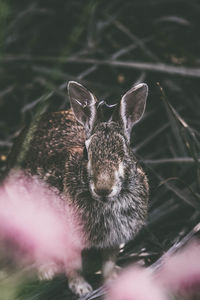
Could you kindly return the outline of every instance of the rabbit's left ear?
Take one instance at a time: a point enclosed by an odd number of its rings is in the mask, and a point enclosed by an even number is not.
[[[146,105],[146,101],[148,93],[148,88],[147,84],[143,83],[137,85],[132,88],[127,92],[125,94],[122,98],[120,104],[119,115],[120,113],[120,118],[123,124],[123,126],[127,135],[129,136],[131,132],[132,127],[138,122],[139,122],[143,115],[145,110]]]
[[[71,107],[77,120],[80,124],[84,126],[87,137],[91,132],[93,127],[96,119],[96,98],[90,91],[80,84],[74,81],[70,81],[68,84],[68,92],[71,105]]]

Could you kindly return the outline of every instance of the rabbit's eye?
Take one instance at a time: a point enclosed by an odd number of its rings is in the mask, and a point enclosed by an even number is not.
[[[83,158],[86,160],[88,160],[88,153],[86,147],[86,145],[83,150]]]

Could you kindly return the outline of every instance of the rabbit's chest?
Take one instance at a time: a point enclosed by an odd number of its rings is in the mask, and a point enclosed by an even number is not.
[[[97,209],[90,213],[86,220],[86,229],[89,237],[90,243],[92,247],[103,248],[118,247],[120,244],[128,242],[136,233],[138,231],[139,223],[135,217],[135,212],[133,208],[129,207],[117,207],[117,205],[112,205],[103,210],[97,208]]]

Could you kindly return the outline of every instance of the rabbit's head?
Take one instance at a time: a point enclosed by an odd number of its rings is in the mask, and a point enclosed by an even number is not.
[[[146,84],[142,83],[130,89],[122,98],[120,102],[116,107],[112,115],[108,121],[103,120],[99,103],[94,95],[83,86],[76,82],[70,81],[68,85],[68,91],[72,109],[78,122],[82,124],[85,130],[86,139],[85,144],[88,158],[87,169],[89,181],[89,188],[92,195],[96,200],[104,201],[108,201],[118,195],[127,181],[130,173],[130,169],[133,168],[134,163],[130,148],[130,136],[132,128],[141,118],[144,112],[146,104],[146,100],[148,92],[148,88]]]

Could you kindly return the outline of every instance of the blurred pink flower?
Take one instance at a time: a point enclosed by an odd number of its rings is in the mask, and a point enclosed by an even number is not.
[[[111,283],[108,287],[108,294],[105,300],[166,300],[168,299],[163,289],[156,283],[151,275],[150,271],[147,269],[136,267],[131,267],[126,269],[120,274],[118,278]]]
[[[15,258],[15,252],[19,253],[16,259],[28,258],[38,266],[51,263],[57,263],[63,266],[65,270],[70,271],[76,268],[81,262],[81,251],[85,245],[84,240],[84,235],[76,215],[67,202],[59,196],[58,192],[51,190],[48,185],[42,182],[37,177],[29,177],[20,172],[15,174],[11,174],[0,188],[0,242],[8,247]]]
[[[200,291],[200,243],[196,240],[191,241],[186,247],[175,254],[168,256],[163,257],[163,263],[160,269],[156,273],[155,275],[160,284],[173,293],[182,293],[190,292],[196,290]]]
[[[108,294],[105,300],[162,300],[171,299],[170,295],[181,297],[181,299],[185,299],[189,300],[194,299],[200,299],[200,242],[197,240],[193,240],[183,249],[172,255],[164,255],[161,267],[157,270],[153,271],[153,270],[141,268],[133,266],[126,269],[119,275],[119,277],[108,286]]]

